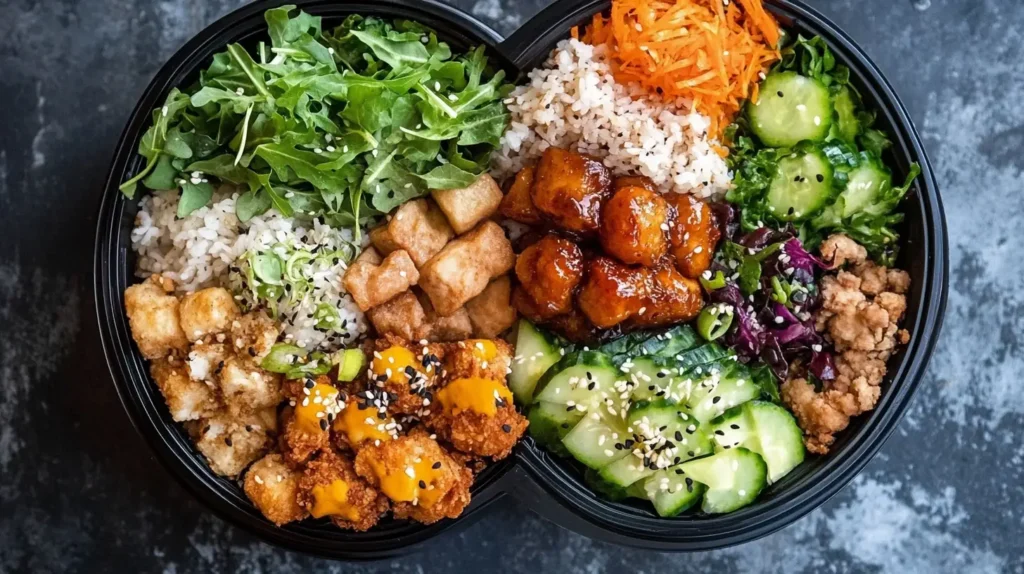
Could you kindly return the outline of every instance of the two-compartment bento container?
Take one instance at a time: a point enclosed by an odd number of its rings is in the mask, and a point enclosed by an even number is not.
[[[879,113],[878,126],[891,134],[894,145],[887,158],[900,180],[912,161],[923,168],[904,205],[903,246],[898,264],[913,277],[905,323],[912,335],[911,342],[892,358],[882,396],[876,410],[854,419],[827,456],[812,456],[783,479],[767,488],[755,503],[736,512],[716,517],[690,513],[676,518],[658,518],[647,505],[608,502],[582,483],[582,474],[571,462],[553,457],[525,438],[509,458],[491,465],[478,476],[472,490],[473,501],[462,517],[429,525],[387,519],[367,533],[339,530],[324,518],[275,527],[249,502],[237,482],[214,475],[179,424],[174,423],[131,337],[123,302],[124,289],[133,282],[134,254],[129,245],[138,202],[124,198],[117,186],[142,167],[135,150],[155,108],[171,88],[189,83],[216,53],[229,43],[253,44],[266,35],[263,12],[282,3],[274,0],[252,3],[216,21],[187,43],[158,72],[135,107],[116,149],[99,210],[94,275],[98,320],[106,358],[123,406],[160,461],[189,491],[222,518],[284,548],[337,559],[373,559],[406,553],[427,540],[467,525],[481,516],[490,503],[506,495],[551,521],[592,538],[638,547],[671,551],[695,551],[740,544],[784,528],[820,505],[850,482],[894,431],[922,375],[939,333],[946,299],[948,272],[946,228],[937,186],[920,138],[900,100],[883,76],[850,38],[817,12],[796,0],[766,0],[767,8],[791,31],[824,37],[840,62],[850,67],[852,82]],[[567,37],[571,28],[610,6],[608,0],[557,0],[506,39],[466,13],[432,0],[379,0],[359,2],[291,0],[302,9],[333,23],[352,13],[416,20],[435,29],[441,38],[460,50],[483,43],[493,61],[507,69],[512,79],[541,64],[557,42]]]

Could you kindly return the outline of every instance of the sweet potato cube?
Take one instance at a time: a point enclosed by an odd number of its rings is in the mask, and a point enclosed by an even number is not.
[[[445,215],[456,234],[461,234],[474,228],[479,222],[491,217],[497,210],[502,200],[503,196],[500,188],[491,176],[484,174],[477,178],[475,182],[468,187],[457,189],[436,190],[432,192],[432,196]]]

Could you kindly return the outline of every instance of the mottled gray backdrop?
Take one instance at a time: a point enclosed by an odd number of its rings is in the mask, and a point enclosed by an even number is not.
[[[596,543],[561,529],[505,501],[460,535],[438,540],[418,555],[379,564],[351,565],[323,562],[276,550],[211,516],[162,470],[124,416],[99,353],[90,282],[94,213],[110,152],[132,106],[155,71],[187,38],[240,3],[236,0],[0,0],[0,572],[97,571],[227,572],[231,571],[434,572],[438,571],[581,572],[900,572],[1024,572],[1024,356],[1024,269],[1020,250],[1024,197],[1020,184],[1024,155],[1024,3],[1015,0],[817,0],[811,2],[859,41],[896,87],[924,135],[941,184],[950,227],[952,282],[945,331],[913,407],[897,432],[857,480],[827,505],[780,533],[744,547],[697,555],[660,555]],[[547,0],[458,0],[454,2],[507,34],[541,8]]]

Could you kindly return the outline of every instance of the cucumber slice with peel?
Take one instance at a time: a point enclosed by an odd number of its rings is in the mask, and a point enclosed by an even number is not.
[[[782,407],[765,401],[752,401],[732,409],[713,421],[709,428],[711,434],[718,445],[724,449],[742,447],[761,455],[767,465],[769,483],[775,483],[804,461],[806,452],[801,431],[792,415]]]
[[[685,462],[679,466],[685,475],[708,487],[702,502],[702,511],[711,514],[732,512],[752,503],[767,484],[767,466],[761,456],[741,447],[721,451],[711,456]]]
[[[833,106],[828,88],[817,80],[794,72],[771,73],[760,85],[758,101],[747,106],[748,119],[752,130],[764,144],[770,147],[785,148],[791,147],[802,141],[820,142],[828,135],[833,119]]]
[[[549,368],[561,359],[561,349],[550,337],[540,331],[528,321],[522,319],[519,323],[516,344],[516,354],[511,366],[512,370],[508,378],[508,385],[517,401],[524,405],[529,405],[533,399],[534,389],[538,381]]]
[[[584,411],[592,410],[602,403],[602,392],[606,395],[611,393],[616,381],[620,380],[623,373],[613,366],[609,357],[603,353],[592,351],[584,351],[567,355],[549,368],[536,384],[534,400],[570,406],[582,406]]]
[[[776,218],[786,221],[802,220],[814,215],[823,208],[832,195],[833,177],[834,173],[832,165],[820,150],[812,149],[803,151],[798,151],[784,157],[779,160],[766,197],[769,209]]]
[[[584,413],[575,409],[569,410],[565,405],[542,402],[537,402],[530,407],[528,415],[529,424],[528,429],[529,434],[540,445],[556,455],[564,456],[569,454],[562,443],[562,439],[570,432],[583,417]]]

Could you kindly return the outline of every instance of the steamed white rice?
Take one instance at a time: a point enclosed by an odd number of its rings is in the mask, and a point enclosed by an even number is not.
[[[529,72],[529,83],[516,88],[506,101],[512,117],[510,127],[502,137],[502,148],[494,155],[493,170],[498,179],[510,176],[526,165],[533,163],[550,146],[574,149],[598,157],[618,175],[637,174],[649,177],[665,192],[691,193],[701,197],[713,196],[728,189],[730,178],[725,161],[715,152],[707,135],[709,120],[685,101],[661,102],[636,87],[623,86],[615,82],[605,56],[606,46],[595,47],[573,39],[560,42],[544,66]]]
[[[158,274],[173,279],[179,292],[186,293],[212,286],[228,286],[229,269],[237,259],[251,249],[263,251],[282,243],[309,250],[317,246],[333,252],[352,240],[352,233],[346,229],[335,229],[315,221],[309,229],[303,227],[301,222],[283,217],[272,210],[243,224],[236,218],[234,206],[238,193],[217,192],[210,204],[181,219],[176,218],[178,191],[153,192],[142,199],[131,238],[133,249],[138,253],[136,274],[143,278]],[[309,271],[312,288],[307,296],[296,302],[283,302],[278,309],[285,340],[310,349],[334,350],[352,342],[368,330],[365,318],[349,295],[342,290],[340,278],[346,267],[344,260]],[[339,318],[334,327],[324,330],[314,329],[315,321],[310,317],[321,303],[327,303],[336,310]],[[241,294],[235,293],[240,302],[247,303]]]

